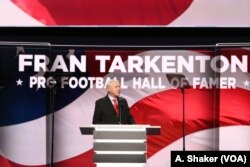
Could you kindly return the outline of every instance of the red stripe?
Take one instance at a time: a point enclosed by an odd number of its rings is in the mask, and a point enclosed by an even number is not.
[[[250,91],[243,89],[238,88],[238,89],[221,90],[220,93],[220,114],[219,112],[220,118],[220,126],[235,125],[250,125],[250,103],[249,99],[250,95]]]
[[[66,1],[36,0],[29,1],[25,0],[13,0],[11,1],[34,18],[47,25],[167,25],[178,17],[189,7],[193,0],[184,0],[180,1],[172,0],[125,0],[121,1],[113,0],[94,0],[88,1],[80,0]]]
[[[71,158],[67,160],[62,161],[54,164],[55,167],[76,167],[80,166],[89,167],[93,167],[97,166],[93,163],[93,157],[94,153],[93,150],[90,150],[82,154],[75,157]]]

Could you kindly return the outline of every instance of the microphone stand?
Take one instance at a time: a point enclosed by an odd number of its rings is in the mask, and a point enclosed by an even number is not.
[[[185,124],[185,95],[184,88],[180,88],[182,93],[182,107],[183,121],[182,119],[183,123],[182,125],[183,137],[183,151],[187,150],[185,148],[185,137],[186,133]]]
[[[49,133],[50,142],[51,146],[50,144],[50,161],[49,166],[52,167],[54,166],[54,118],[55,120],[54,115],[54,107],[55,99],[56,87],[57,83],[55,79],[50,82],[53,84],[50,88],[51,88],[49,92],[50,99],[49,103],[50,102],[49,112],[51,115],[51,117],[49,123],[49,129],[48,131],[52,130],[51,131],[50,135]]]
[[[120,125],[122,124],[121,120],[122,121],[121,119],[122,109],[122,101],[118,96],[118,101],[119,111],[119,115]]]
[[[185,137],[186,133],[185,122],[185,92],[185,88],[190,88],[190,86],[185,76],[181,74],[166,74],[166,76],[170,84],[170,85],[174,83],[172,81],[174,78],[175,82],[177,78],[179,85],[178,84],[174,85],[172,85],[173,87],[178,88],[181,90],[182,96],[182,112],[183,118],[182,116],[182,121],[183,125],[182,123],[183,141],[183,151],[185,151],[186,150],[185,145]]]
[[[60,79],[65,76],[66,77],[67,75],[63,73],[59,73],[53,76],[54,79],[51,81],[49,82],[53,85],[50,85],[49,96],[51,100],[48,102],[50,103],[49,112],[51,114],[51,118],[49,122],[50,125],[49,128],[52,128],[47,131],[51,130],[51,133],[49,134],[50,138],[51,145],[50,146],[50,152],[51,150],[50,157],[50,167],[53,167],[54,165],[54,148],[55,130],[55,113],[54,109],[55,105],[55,97],[57,85],[61,82]]]

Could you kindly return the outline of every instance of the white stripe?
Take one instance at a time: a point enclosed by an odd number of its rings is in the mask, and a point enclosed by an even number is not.
[[[222,150],[242,150],[249,151],[250,149],[250,126],[236,125],[238,126],[220,127],[220,132],[219,134],[220,138],[219,149]]]
[[[250,25],[250,18],[249,20],[250,12],[249,8],[250,4],[250,1],[246,0],[193,0],[193,1],[190,7],[180,16],[167,26],[172,27],[249,27]]]
[[[0,26],[44,26],[44,25],[26,13],[14,4],[9,0],[1,0],[0,3],[0,9],[1,13],[0,20]]]
[[[37,165],[46,164],[46,140],[47,142],[46,135],[46,120],[44,116],[43,118],[37,119],[33,121],[26,123],[4,127],[0,127],[0,140],[1,146],[0,144],[1,155],[14,162],[25,165]],[[35,158],[30,158],[33,157]]]

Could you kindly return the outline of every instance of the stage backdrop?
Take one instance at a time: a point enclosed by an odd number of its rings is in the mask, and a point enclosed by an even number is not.
[[[163,167],[170,166],[170,150],[183,150],[183,132],[182,95],[179,87],[189,83],[190,87],[185,88],[185,137],[187,150],[250,150],[250,106],[249,102],[250,92],[250,68],[249,45],[232,46],[220,45],[212,47],[171,47],[157,46],[152,47],[84,46],[62,46],[43,43],[1,43],[0,52],[0,166],[7,167],[25,167],[32,166],[39,167],[53,164],[59,167],[79,166],[94,167],[93,160],[93,139],[92,135],[82,136],[78,127],[91,125],[96,100],[106,95],[105,84],[110,79],[117,78],[121,83],[121,96],[127,99],[133,116],[137,124],[147,124],[161,126],[161,135],[148,137],[147,149],[148,167]],[[181,74],[185,77],[180,81],[176,78],[169,80],[170,75]]]

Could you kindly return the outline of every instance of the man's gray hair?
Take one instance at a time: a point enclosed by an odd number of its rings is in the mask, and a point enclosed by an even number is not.
[[[107,89],[115,82],[120,82],[116,79],[112,79],[108,81],[106,85],[106,89]]]

